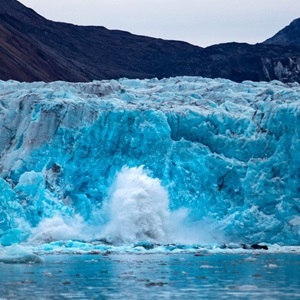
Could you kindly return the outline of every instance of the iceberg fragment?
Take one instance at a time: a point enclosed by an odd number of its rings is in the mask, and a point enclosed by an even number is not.
[[[26,248],[20,245],[12,245],[14,246],[10,246],[3,248],[0,245],[0,263],[9,263],[13,264],[14,263],[18,264],[23,263],[40,263],[43,261],[40,257],[26,249]]]

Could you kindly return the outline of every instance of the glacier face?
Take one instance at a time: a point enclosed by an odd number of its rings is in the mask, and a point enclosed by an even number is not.
[[[44,220],[54,218],[58,215],[69,218],[78,217],[91,226],[101,226],[109,221],[107,215],[101,212],[117,173],[125,166],[129,168],[143,166],[151,177],[158,178],[169,194],[169,207],[172,212],[187,207],[190,222],[201,220],[213,222],[215,229],[234,241],[250,243],[262,242],[299,245],[300,219],[300,86],[296,84],[243,82],[239,84],[223,79],[208,79],[196,77],[179,77],[167,79],[131,80],[125,79],[86,83],[68,83],[64,82],[42,83],[0,82],[0,171],[0,241],[4,245],[27,240],[30,236],[32,228],[37,228]]]

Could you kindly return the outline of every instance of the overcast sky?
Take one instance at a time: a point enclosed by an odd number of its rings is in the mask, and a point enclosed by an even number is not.
[[[232,41],[254,43],[263,41],[272,36],[292,21],[300,16],[300,0],[18,0],[48,19],[82,25],[100,25],[112,29],[118,29],[128,31],[132,33],[167,39],[182,40],[203,47],[214,44]]]

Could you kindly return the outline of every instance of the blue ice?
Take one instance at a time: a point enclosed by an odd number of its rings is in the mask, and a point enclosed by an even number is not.
[[[207,79],[199,77],[179,77],[166,79],[96,81],[89,83],[44,82],[24,83],[12,81],[0,82],[0,170],[0,243],[5,246],[17,243],[54,242],[60,240],[82,240],[105,239],[117,244],[138,242],[144,240],[160,243],[179,243],[181,237],[191,236],[182,243],[230,242],[237,243],[277,243],[283,245],[299,245],[300,225],[300,88],[299,84],[252,82],[235,83],[225,79]]]

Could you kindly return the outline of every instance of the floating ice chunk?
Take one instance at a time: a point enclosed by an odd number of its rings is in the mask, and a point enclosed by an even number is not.
[[[26,249],[26,248],[20,245],[11,245],[13,246],[4,247],[0,247],[0,262],[5,263],[14,263],[18,264],[29,263],[41,263],[42,261],[40,257]]]
[[[204,264],[199,267],[202,269],[207,269],[216,268],[210,265]]]
[[[270,263],[264,266],[267,268],[272,268],[270,269],[278,268],[278,266],[279,265]]]
[[[257,260],[255,257],[248,257],[244,259],[246,262],[253,262]]]

